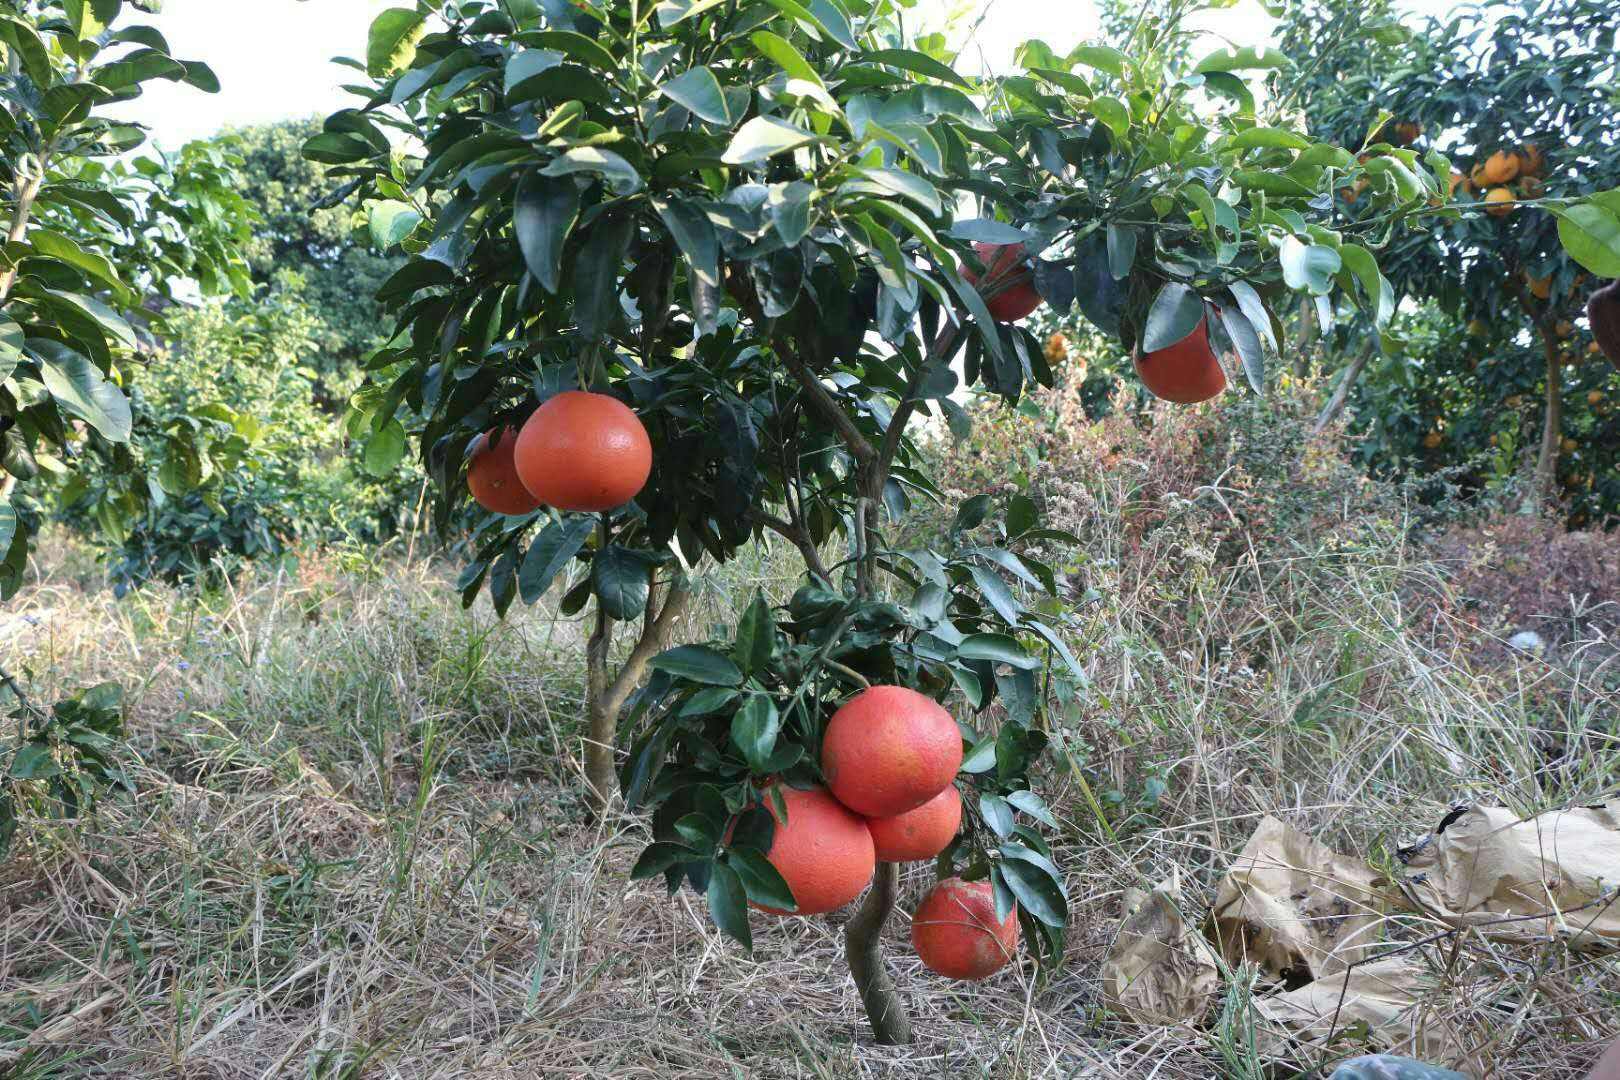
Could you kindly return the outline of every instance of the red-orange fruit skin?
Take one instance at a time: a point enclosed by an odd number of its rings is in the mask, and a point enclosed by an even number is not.
[[[912,940],[914,948],[928,969],[949,979],[980,980],[988,977],[1006,965],[1015,956],[1019,935],[1016,910],[1010,912],[1004,922],[996,919],[992,885],[987,881],[966,882],[958,878],[949,878],[938,883],[917,908],[912,921]]]
[[[517,472],[527,490],[545,504],[562,510],[592,512],[611,510],[629,502],[643,489],[651,473],[652,447],[645,427],[633,411],[611,395],[568,390],[551,398],[534,411],[519,433],[515,450]]]
[[[488,511],[508,515],[523,515],[534,511],[544,504],[529,492],[519,477],[515,463],[516,432],[510,426],[477,435],[468,448],[468,488],[474,499]]]
[[[1032,274],[1024,264],[1026,248],[1021,244],[998,245],[979,241],[973,245],[976,256],[986,268],[986,279],[1000,284],[1001,291],[986,300],[986,307],[994,320],[1005,323],[1016,322],[1032,314],[1044,301],[1034,286]],[[961,274],[967,283],[977,286],[981,277],[970,268],[964,267]]]
[[[892,817],[921,806],[950,786],[961,764],[963,753],[961,733],[949,713],[930,698],[906,687],[876,686],[862,692],[839,709],[828,723],[822,748],[822,767],[833,795],[851,809],[868,818]]]
[[[871,835],[865,821],[842,805],[823,788],[798,789],[779,785],[787,813],[785,824],[770,810],[777,823],[767,859],[780,872],[793,894],[798,909],[791,912],[753,904],[759,910],[778,915],[814,915],[836,910],[854,900],[869,884],[875,871],[875,854]]]
[[[1201,320],[1196,329],[1183,340],[1163,349],[1144,354],[1138,353],[1134,362],[1137,373],[1147,387],[1156,397],[1176,403],[1193,404],[1209,400],[1221,394],[1226,389],[1226,377],[1209,343],[1206,321]]]
[[[895,863],[932,859],[946,849],[955,838],[960,826],[962,811],[961,797],[954,785],[946,788],[932,799],[918,807],[894,817],[868,819],[878,862]]]

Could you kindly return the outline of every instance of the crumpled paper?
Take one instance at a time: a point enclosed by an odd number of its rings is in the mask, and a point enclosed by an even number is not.
[[[1620,948],[1620,806],[1556,810],[1527,818],[1501,807],[1471,807],[1450,813],[1428,839],[1400,853],[1409,873],[1402,886],[1413,902],[1442,923],[1456,927],[1474,926],[1489,937],[1512,942],[1562,937],[1577,947]]]
[[[1455,1066],[1466,1052],[1456,1032],[1434,1010],[1445,1001],[1422,964],[1407,954],[1371,961],[1280,995],[1253,998],[1253,1009],[1261,1016],[1282,1026],[1284,1032],[1259,1033],[1262,1052],[1279,1057],[1298,1053],[1297,1045],[1344,1036],[1348,1030],[1365,1024],[1367,1038],[1377,1048]]]
[[[1179,883],[1173,879],[1156,887],[1129,911],[1101,968],[1102,991],[1105,1002],[1142,1025],[1165,1025],[1198,1021],[1221,989],[1219,969],[1206,941],[1185,921],[1180,909]]]
[[[1297,986],[1344,970],[1376,948],[1389,897],[1377,883],[1381,876],[1362,860],[1339,853],[1276,818],[1268,816],[1262,819],[1220,886],[1206,931],[1231,967],[1251,962],[1285,985]]]

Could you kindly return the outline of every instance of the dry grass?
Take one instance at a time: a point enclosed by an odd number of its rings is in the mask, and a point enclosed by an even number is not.
[[[1057,841],[1073,907],[1066,968],[1048,981],[1024,967],[979,986],[946,984],[923,971],[906,945],[904,919],[891,928],[890,964],[914,1011],[919,1042],[903,1050],[872,1046],[841,959],[840,919],[758,920],[752,956],[720,938],[695,897],[624,879],[645,832],[638,821],[588,826],[579,799],[580,631],[539,609],[498,624],[483,604],[461,613],[439,565],[332,556],[204,600],[154,589],[117,603],[54,569],[0,617],[0,648],[41,694],[112,677],[135,689],[130,719],[138,795],[82,824],[28,821],[16,856],[0,869],[0,1058],[16,1077],[1190,1077],[1275,1075],[1246,1053],[1245,977],[1204,1027],[1135,1029],[1101,1008],[1095,974],[1119,921],[1121,892],[1179,873],[1198,909],[1261,814],[1273,813],[1381,866],[1459,799],[1495,800],[1527,810],[1593,801],[1620,786],[1614,673],[1525,661],[1480,673],[1414,637],[1410,599],[1444,587],[1443,575],[1400,549],[1322,551],[1289,561],[1188,559],[1169,592],[1122,588],[1111,538],[1100,535],[1080,576],[1105,590],[1078,645],[1093,685],[1054,720],[1060,755],[1046,786],[1064,827]],[[1613,958],[1576,956],[1555,945],[1511,952],[1474,938],[1426,950],[1438,973],[1433,1005],[1479,1045],[1493,1077],[1573,1078],[1592,1061],[1594,1040],[1620,1033],[1620,973]],[[779,596],[792,585],[786,562],[727,566],[682,634],[697,638],[757,582]],[[932,873],[915,866],[907,878],[908,908]]]

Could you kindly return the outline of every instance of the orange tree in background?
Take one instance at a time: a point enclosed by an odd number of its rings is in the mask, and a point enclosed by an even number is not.
[[[1429,467],[1458,463],[1486,451],[1488,435],[1509,440],[1530,403],[1540,402],[1534,486],[1544,500],[1556,496],[1561,473],[1568,491],[1597,476],[1580,512],[1620,512],[1620,422],[1606,405],[1614,374],[1603,361],[1582,309],[1603,278],[1619,276],[1620,146],[1614,123],[1617,70],[1613,10],[1597,0],[1509,0],[1473,7],[1409,30],[1391,17],[1388,5],[1316,0],[1289,9],[1280,39],[1301,64],[1273,80],[1283,100],[1301,110],[1314,134],[1357,146],[1363,137],[1444,152],[1454,163],[1450,183],[1460,212],[1435,213],[1430,227],[1394,235],[1380,260],[1399,297],[1433,301],[1458,324],[1459,332],[1434,341],[1419,365],[1394,354],[1358,389],[1363,417],[1388,456],[1415,456]],[[1346,224],[1380,220],[1384,212],[1352,188],[1338,200]],[[1372,191],[1403,178],[1374,175]]]
[[[892,0],[472,0],[384,11],[368,38],[366,104],[331,115],[305,152],[350,177],[372,237],[411,256],[380,292],[398,323],[349,419],[378,462],[414,452],[437,483],[439,520],[449,523],[472,489],[486,508],[467,539],[464,602],[486,588],[497,613],[560,585],[565,614],[590,610],[585,760],[594,803],[605,812],[616,785],[629,807],[650,810],[653,838],[633,872],[704,892],[717,926],[750,943],[749,906],[779,914],[838,906],[875,882],[847,930],[847,960],[879,1040],[906,1042],[910,1026],[878,955],[879,934],[897,899],[897,860],[937,855],[942,901],[989,912],[1001,964],[1019,927],[1041,961],[1058,959],[1066,908],[1061,875],[1039,829],[1051,819],[1030,778],[1044,749],[1047,701],[1083,692],[1084,676],[1064,637],[1070,618],[1048,557],[1071,539],[1042,527],[1027,497],[979,495],[957,507],[950,535],[933,549],[896,549],[890,528],[914,499],[943,500],[908,438],[910,420],[932,414],[960,432],[970,421],[953,396],[972,386],[1009,401],[1053,378],[1042,341],[1017,321],[1039,302],[1080,311],[1182,397],[1226,381],[1213,356],[1225,351],[1257,386],[1278,340],[1277,306],[1347,288],[1382,320],[1392,295],[1373,253],[1402,219],[1446,198],[1447,163],[1392,146],[1361,167],[1347,150],[1259,120],[1249,77],[1287,62],[1273,50],[1223,49],[1184,67],[1183,2],[1122,49],[1088,44],[1063,53],[1031,41],[1011,77],[974,79],[905,37]],[[786,605],[753,600],[713,641],[669,646],[699,567],[770,535],[801,553],[806,579]],[[1334,187],[1374,167],[1405,178],[1369,196],[1379,219],[1327,228]],[[938,971],[976,978],[1000,964],[967,963],[973,943],[926,919],[917,946]],[[885,739],[934,746],[920,772]]]

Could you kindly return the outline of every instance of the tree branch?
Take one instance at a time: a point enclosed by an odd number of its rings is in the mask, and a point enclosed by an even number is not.
[[[783,537],[797,548],[811,573],[828,583],[832,580],[811,537],[800,525],[777,518],[760,510],[750,510],[750,515],[756,522]]]
[[[666,647],[675,622],[685,611],[693,595],[688,583],[683,577],[679,577],[671,584],[667,597],[655,616],[656,588],[650,589],[641,635],[613,681],[606,691],[605,700],[616,714],[630,694],[640,682],[652,658]]]
[[[834,427],[858,463],[866,464],[876,459],[877,452],[849,415],[838,403],[826,387],[790,349],[782,349],[779,355],[804,391],[810,403]]]
[[[1329,400],[1315,421],[1312,431],[1313,436],[1321,435],[1332,422],[1338,417],[1345,407],[1352,389],[1375,352],[1376,337],[1369,340],[1365,348],[1353,358]]]
[[[884,1045],[908,1045],[911,1041],[910,1021],[884,965],[880,950],[882,930],[895,907],[898,894],[898,864],[879,863],[873,885],[866,898],[846,927],[846,961],[854,979],[878,1043]]]

